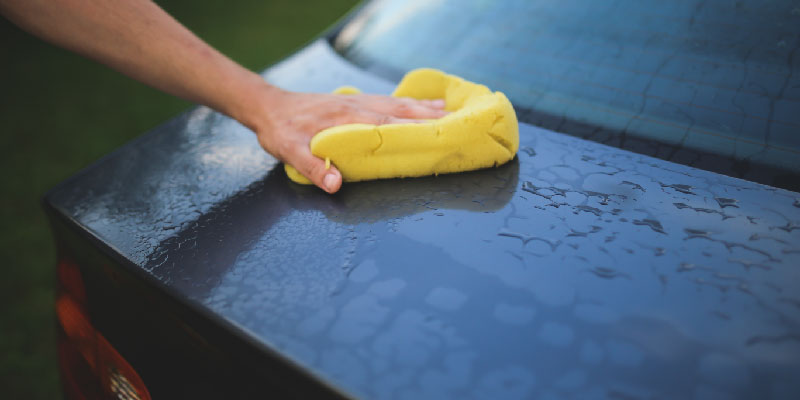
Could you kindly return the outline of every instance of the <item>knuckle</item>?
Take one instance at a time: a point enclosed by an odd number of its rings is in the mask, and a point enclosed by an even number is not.
[[[330,126],[342,125],[356,122],[360,119],[358,115],[348,114],[340,114],[331,120]]]
[[[391,116],[387,115],[381,115],[380,117],[379,115],[377,122],[379,125],[383,125],[392,123],[395,119]]]
[[[328,114],[333,116],[338,117],[348,114],[350,110],[350,106],[342,102],[337,102],[327,107]]]
[[[404,103],[400,103],[395,106],[395,111],[399,114],[406,115],[410,113],[414,110],[409,104]]]
[[[280,141],[277,145],[275,149],[275,156],[282,160],[286,160],[292,156],[294,150],[292,145],[293,144],[285,141]]]
[[[325,173],[324,164],[317,162],[313,159],[309,161],[307,166],[308,168],[307,172],[309,173],[308,177],[312,180],[316,181],[321,180]]]

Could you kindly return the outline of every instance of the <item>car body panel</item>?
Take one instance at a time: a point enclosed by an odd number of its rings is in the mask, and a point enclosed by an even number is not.
[[[48,193],[47,203],[157,282],[172,295],[229,323],[229,328],[277,352],[349,395],[376,398],[441,398],[452,397],[519,398],[537,395],[672,397],[711,396],[797,398],[800,387],[800,199],[796,193],[667,162],[520,123],[520,149],[515,160],[497,168],[459,174],[347,184],[335,196],[289,182],[280,163],[260,149],[254,135],[240,124],[207,108],[199,106],[157,128],[81,172]],[[389,93],[394,85],[356,68],[337,55],[322,38],[264,73],[266,79],[290,90],[327,92],[347,83],[372,93]]]

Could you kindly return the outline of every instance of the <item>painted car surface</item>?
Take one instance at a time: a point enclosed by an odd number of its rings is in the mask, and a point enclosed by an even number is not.
[[[346,184],[336,196],[291,183],[280,164],[260,148],[253,134],[240,124],[207,108],[198,106],[125,146],[49,192],[47,205],[124,262],[114,268],[133,270],[185,305],[202,310],[225,330],[257,344],[252,351],[272,350],[338,395],[368,398],[798,398],[800,389],[800,194],[677,164],[521,123],[518,158],[498,168],[459,174]],[[345,83],[373,93],[390,93],[395,83],[359,68],[337,54],[328,40],[320,39],[263,73],[267,80],[290,90],[328,92]]]

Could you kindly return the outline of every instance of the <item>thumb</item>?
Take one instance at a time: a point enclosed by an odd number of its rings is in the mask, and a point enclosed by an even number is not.
[[[302,147],[290,157],[287,161],[304,176],[317,186],[331,194],[336,192],[340,189],[342,182],[341,173],[332,165],[326,169],[326,162],[323,160],[314,156],[307,147]]]

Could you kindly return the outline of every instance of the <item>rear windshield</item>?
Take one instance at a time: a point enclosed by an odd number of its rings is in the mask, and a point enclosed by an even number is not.
[[[629,0],[607,1],[581,0],[386,0],[373,2],[341,31],[334,43],[339,51],[357,65],[395,79],[411,68],[435,67],[504,92],[513,102],[521,120],[542,127],[698,167],[797,190],[800,162],[800,1],[727,0]]]

